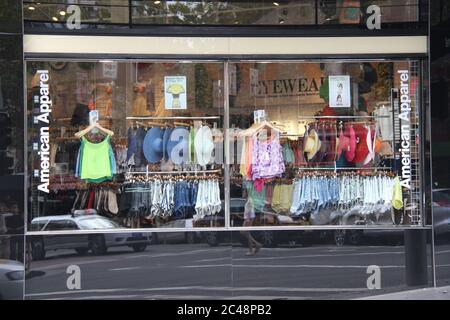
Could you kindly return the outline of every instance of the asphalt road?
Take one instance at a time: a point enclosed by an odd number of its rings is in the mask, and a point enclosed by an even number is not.
[[[239,245],[211,247],[204,243],[193,244],[150,245],[145,252],[135,253],[129,248],[111,248],[107,254],[102,256],[78,256],[69,250],[49,253],[46,260],[32,263],[25,290],[27,299],[255,299],[337,299],[358,298],[371,295],[410,289],[405,286],[404,246],[354,246],[314,245],[309,247],[291,246],[276,248],[263,248],[256,256],[245,256],[246,248]],[[450,245],[439,246],[437,254],[438,272],[450,278]],[[68,290],[66,283],[68,276],[66,270],[69,265],[79,265],[81,272],[81,290]],[[378,265],[381,271],[381,290],[368,290],[366,284],[368,276],[366,268],[370,265]]]

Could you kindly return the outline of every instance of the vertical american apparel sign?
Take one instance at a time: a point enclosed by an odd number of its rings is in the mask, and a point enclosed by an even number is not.
[[[52,108],[52,101],[50,97],[49,84],[50,79],[48,70],[38,70],[37,74],[39,82],[39,90],[38,94],[34,96],[34,101],[39,107],[35,109],[35,113],[33,122],[37,127],[38,141],[33,143],[33,148],[37,153],[39,161],[38,169],[35,168],[34,175],[39,181],[37,185],[37,190],[49,194],[50,172],[50,129],[49,125]]]

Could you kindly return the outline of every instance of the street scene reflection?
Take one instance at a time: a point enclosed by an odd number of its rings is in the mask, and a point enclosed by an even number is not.
[[[26,299],[235,299],[239,298],[282,299],[323,299],[358,298],[393,291],[406,290],[405,279],[406,271],[402,232],[362,233],[357,236],[349,232],[321,231],[270,232],[266,231],[252,232],[252,236],[264,245],[258,253],[251,256],[245,255],[248,251],[246,239],[239,231],[203,232],[157,232],[144,234],[149,242],[139,253],[128,245],[109,247],[102,253],[93,253],[91,249],[84,252],[67,247],[56,250],[46,250],[45,258],[32,261],[27,278]],[[380,289],[368,290],[368,266],[378,266],[380,271]],[[75,239],[65,239],[60,236],[31,237],[33,242],[40,241],[44,243],[69,243]],[[71,266],[79,266],[80,289],[68,289],[68,284],[74,275],[67,270]],[[99,233],[96,238],[107,237],[120,238],[118,234],[108,235]],[[441,264],[450,265],[449,261],[441,260]],[[448,255],[439,253],[443,259],[448,259]],[[431,282],[431,267],[429,267],[429,278]],[[449,251],[450,244],[444,244]]]

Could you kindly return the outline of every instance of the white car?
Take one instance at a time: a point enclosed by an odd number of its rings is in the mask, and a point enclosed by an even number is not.
[[[32,254],[33,260],[41,260],[45,258],[46,252],[51,250],[74,249],[78,254],[82,255],[87,254],[89,250],[95,255],[104,254],[109,247],[127,246],[132,248],[136,252],[144,251],[151,242],[151,233],[115,233],[93,234],[77,234],[76,231],[81,230],[108,230],[120,228],[118,224],[111,220],[102,216],[95,214],[76,214],[72,215],[50,216],[36,218],[31,221],[31,231],[74,231],[76,232],[66,234],[52,235],[33,236],[31,240]]]
[[[12,260],[8,260],[0,259],[0,300],[15,300],[22,299],[23,295],[24,273],[24,266],[21,262]]]

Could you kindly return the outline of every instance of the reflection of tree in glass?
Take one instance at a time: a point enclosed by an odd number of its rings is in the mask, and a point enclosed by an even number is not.
[[[195,103],[198,108],[205,108],[212,107],[212,103],[213,91],[212,82],[204,65],[202,64],[197,64],[195,67]]]
[[[146,23],[167,24],[223,24],[227,25],[232,24],[251,24],[256,22],[274,8],[272,5],[268,6],[262,2],[256,3],[252,1],[244,2],[229,2],[197,1],[193,2],[187,1],[168,1],[155,5],[136,5],[133,9],[133,13],[134,17],[144,18]]]

